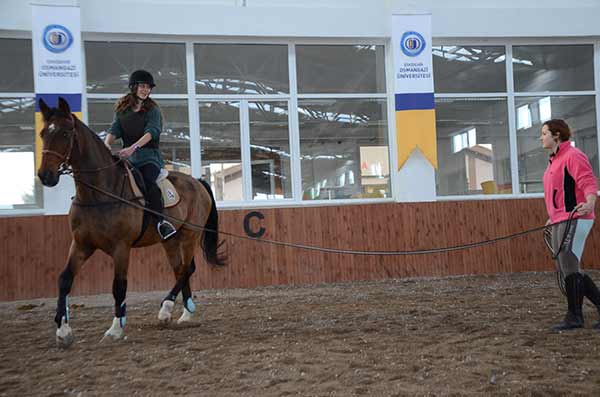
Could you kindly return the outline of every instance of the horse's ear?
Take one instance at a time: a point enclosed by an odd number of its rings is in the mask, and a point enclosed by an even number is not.
[[[69,115],[71,114],[71,111],[69,105],[67,101],[61,97],[59,97],[58,100],[58,106],[59,110]]]
[[[43,99],[41,97],[39,100],[39,108],[42,114],[44,120],[47,121],[49,116],[50,110],[50,109]]]

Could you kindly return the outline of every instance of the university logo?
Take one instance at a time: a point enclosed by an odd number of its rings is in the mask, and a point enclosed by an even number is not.
[[[42,37],[45,48],[49,51],[53,53],[61,53],[65,51],[72,45],[73,41],[73,37],[70,31],[65,27],[61,25],[51,24],[46,27],[43,32],[43,37]]]
[[[400,46],[402,51],[406,56],[413,57],[417,56],[424,50],[426,46],[426,42],[421,34],[415,31],[408,31],[403,34],[400,42]]]

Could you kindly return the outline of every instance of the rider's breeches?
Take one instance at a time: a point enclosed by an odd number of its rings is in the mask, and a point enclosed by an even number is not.
[[[559,246],[561,246],[557,261],[565,277],[571,274],[582,271],[580,265],[586,239],[592,227],[594,221],[591,219],[575,219],[570,222],[565,222],[552,227],[552,246],[555,252],[559,249]]]
[[[162,213],[163,209],[162,196],[160,190],[157,185],[156,180],[160,172],[160,170],[156,165],[152,164],[147,164],[139,167],[139,169],[143,177],[146,190],[146,196],[149,202],[148,205],[152,210],[157,212]],[[154,215],[160,220],[162,220],[162,216]]]

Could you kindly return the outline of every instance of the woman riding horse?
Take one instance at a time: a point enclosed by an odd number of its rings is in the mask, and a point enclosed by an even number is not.
[[[45,186],[55,186],[66,169],[70,165],[75,180],[76,192],[69,214],[72,240],[65,269],[59,277],[59,294],[55,319],[58,327],[56,336],[59,347],[68,347],[73,341],[73,334],[69,325],[68,298],[74,280],[86,260],[99,248],[114,259],[114,277],[112,289],[115,305],[115,317],[105,336],[116,339],[121,338],[125,328],[127,277],[131,246],[142,247],[161,242],[161,238],[155,229],[148,227],[140,237],[143,221],[143,208],[137,203],[123,162],[113,156],[99,137],[71,113],[68,103],[59,97],[58,108],[49,108],[43,100],[39,99],[39,108],[43,116],[44,124],[40,134],[43,143],[42,158],[38,173],[40,179]],[[176,283],[162,303],[158,316],[161,321],[170,321],[177,295],[181,292],[183,296],[183,313],[178,322],[190,321],[192,314],[195,310],[189,280],[195,269],[194,254],[202,238],[204,255],[207,262],[216,265],[224,265],[225,258],[218,254],[218,215],[210,186],[205,182],[179,172],[171,172],[168,177],[182,199],[178,204],[165,210],[165,217],[169,217],[180,229],[174,236],[162,243],[175,275]]]
[[[124,147],[119,153],[121,157],[126,158],[139,170],[143,177],[150,209],[157,213],[162,213],[163,209],[162,196],[156,182],[164,163],[159,147],[160,137],[162,130],[162,116],[158,105],[150,98],[150,94],[155,85],[153,76],[145,70],[137,70],[132,73],[129,79],[129,93],[119,99],[115,105],[115,118],[104,141],[109,150],[115,139],[122,138]],[[176,233],[175,227],[158,214],[156,228],[164,241]]]

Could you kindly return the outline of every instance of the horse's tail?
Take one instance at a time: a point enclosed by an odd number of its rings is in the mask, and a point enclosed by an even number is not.
[[[218,227],[218,214],[215,199],[210,185],[205,181],[201,179],[198,179],[199,181],[208,192],[211,200],[211,208],[205,227],[203,243],[203,250],[205,258],[208,263],[219,266],[226,265],[226,255],[219,252],[220,247],[224,241],[219,244]]]

